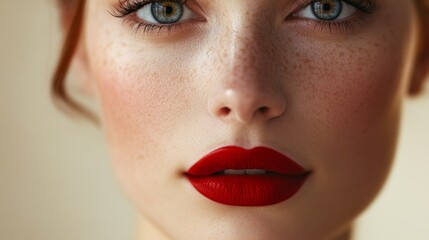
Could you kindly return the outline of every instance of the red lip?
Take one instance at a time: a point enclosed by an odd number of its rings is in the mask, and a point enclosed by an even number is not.
[[[264,206],[278,203],[286,200],[293,196],[301,187],[309,174],[304,168],[289,158],[274,150],[264,147],[258,147],[248,150],[239,147],[231,146],[218,149],[206,155],[191,167],[186,173],[187,177],[196,190],[206,197],[216,202],[228,205],[239,206]],[[245,169],[255,169],[266,170],[265,174],[260,173],[256,175],[235,175],[225,174],[224,170],[243,170]]]

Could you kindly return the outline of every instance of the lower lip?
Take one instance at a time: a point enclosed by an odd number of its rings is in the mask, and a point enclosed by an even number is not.
[[[275,204],[282,202],[290,198],[297,193],[307,178],[308,174],[304,174],[295,176],[290,176],[278,174],[266,174],[262,175],[221,175],[199,176],[187,176],[192,185],[204,196],[216,202],[223,204],[235,206],[263,206]]]

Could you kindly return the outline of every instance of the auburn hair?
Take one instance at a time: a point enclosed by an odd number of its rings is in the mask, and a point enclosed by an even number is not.
[[[82,30],[84,19],[85,0],[59,0],[57,3],[62,15],[66,14],[68,16],[62,16],[63,20],[63,25],[68,28],[64,41],[59,60],[52,78],[51,91],[53,98],[62,110],[70,110],[79,113],[92,122],[98,124],[99,121],[93,112],[83,106],[71,97],[66,88],[66,77],[77,48]],[[67,20],[63,19],[67,18]]]
[[[66,110],[70,110],[79,113],[97,125],[99,121],[93,112],[84,107],[71,97],[67,91],[65,83],[68,71],[76,50],[78,44],[84,21],[84,13],[86,2],[86,0],[57,0],[58,5],[63,15],[67,14],[70,21],[68,25],[68,29],[60,56],[52,79],[52,83],[51,87],[52,95],[56,103],[59,104],[61,109]],[[425,30],[422,34],[423,45],[429,38],[429,0],[416,0],[417,7],[421,20],[422,26]],[[416,85],[412,85],[410,92],[414,95],[422,91],[422,84],[418,84]],[[424,72],[425,75],[428,72]]]

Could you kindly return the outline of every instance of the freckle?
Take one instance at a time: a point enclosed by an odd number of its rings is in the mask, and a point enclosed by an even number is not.
[[[304,61],[304,63],[308,64],[310,61],[310,59],[309,58],[305,58]]]
[[[345,56],[344,55],[344,52],[340,52],[339,55],[341,57]]]

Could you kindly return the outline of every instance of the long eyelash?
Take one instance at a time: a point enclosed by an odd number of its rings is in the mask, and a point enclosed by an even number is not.
[[[115,17],[122,18],[127,16],[135,12],[146,5],[151,3],[162,2],[167,1],[168,0],[165,0],[121,0],[114,8],[114,12],[110,12],[111,15]],[[186,4],[186,0],[169,0],[167,2],[173,2],[178,3],[184,5]]]
[[[150,31],[158,30],[158,35],[162,30],[166,29],[168,32],[169,35],[173,28],[180,27],[180,24],[173,24],[159,25],[143,23],[138,23],[135,27],[135,31],[137,34],[137,31],[141,28],[143,29],[143,33],[152,32]]]
[[[345,2],[355,7],[359,10],[365,13],[370,14],[374,11],[376,7],[376,3],[375,0],[342,0]],[[309,5],[319,1],[321,0],[295,0],[296,4],[297,4],[303,8],[305,8]]]
[[[147,23],[143,22],[135,22],[134,20],[130,19],[130,15],[134,13],[148,4],[167,1],[169,2],[173,2],[185,5],[187,0],[122,0],[115,6],[113,12],[108,12],[113,16],[119,18],[123,18],[125,22],[129,22],[134,32],[137,33],[139,29],[143,29],[143,33],[148,33],[153,31],[158,30],[158,35],[163,29],[167,30],[169,34],[173,28],[182,26],[176,23],[170,24],[164,24],[160,25]]]

